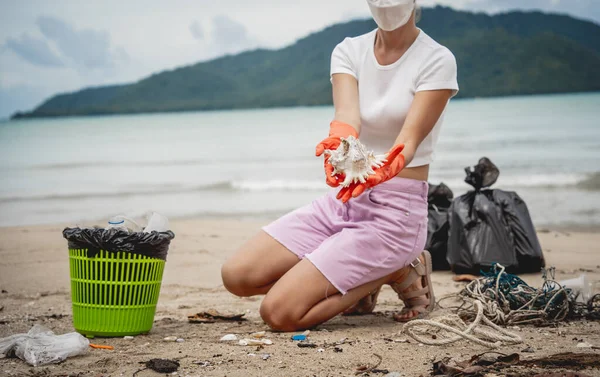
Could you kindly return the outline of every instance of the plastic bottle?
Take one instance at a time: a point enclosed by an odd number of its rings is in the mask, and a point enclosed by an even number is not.
[[[558,283],[565,287],[573,290],[574,292],[579,294],[577,300],[577,301],[585,303],[589,300],[592,295],[592,282],[588,280],[587,276],[584,274],[582,274],[578,277],[562,281]]]
[[[166,217],[155,212],[152,212],[148,217],[148,221],[146,226],[143,231],[145,233],[149,233],[153,231],[162,232],[169,230],[169,225],[167,217]]]
[[[128,231],[128,230],[125,224],[125,220],[120,218],[119,216],[114,216],[108,221],[108,225],[107,229],[117,229],[121,230]]]
[[[122,215],[118,215],[111,218],[108,222],[108,229],[118,229],[130,232],[137,232],[141,230],[141,227],[134,221]]]

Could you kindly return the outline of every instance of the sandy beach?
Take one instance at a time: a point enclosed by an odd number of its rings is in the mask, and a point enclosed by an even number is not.
[[[133,340],[118,338],[94,339],[95,343],[115,346],[113,350],[92,350],[86,355],[69,359],[60,364],[34,368],[17,359],[0,359],[0,376],[130,376],[142,367],[138,364],[153,358],[179,359],[181,366],[178,372],[181,376],[351,376],[359,365],[371,365],[377,361],[376,353],[383,359],[378,368],[406,376],[430,375],[433,361],[446,357],[463,360],[487,350],[483,347],[463,341],[447,346],[423,346],[414,341],[403,343],[392,341],[407,337],[399,333],[403,325],[393,321],[391,313],[402,306],[389,287],[384,288],[375,314],[359,317],[337,317],[313,330],[309,339],[318,346],[345,340],[337,349],[325,346],[324,353],[312,348],[300,348],[290,340],[290,334],[270,333],[258,314],[261,297],[237,298],[228,293],[221,284],[220,267],[224,260],[266,222],[262,221],[187,219],[172,222],[172,228],[176,236],[170,248],[153,330],[147,335],[136,336]],[[43,324],[58,333],[73,332],[71,312],[67,248],[61,232],[65,225],[0,228],[0,337],[26,332],[35,324]],[[541,230],[539,235],[548,266],[555,266],[557,280],[578,276],[584,272],[593,280],[600,281],[600,232],[584,232]],[[577,348],[581,340],[600,347],[600,322],[577,321],[544,328],[523,327],[515,331],[523,337],[525,343],[497,349],[503,353],[519,352],[530,345],[534,353],[521,353],[522,358],[537,358],[561,352],[599,353],[599,349]],[[186,315],[212,308],[222,311],[246,312],[247,321],[229,323],[189,324]],[[220,337],[231,332],[243,337],[253,332],[267,330],[267,336],[274,344],[261,349],[219,342]],[[433,278],[436,296],[457,292],[465,285],[453,281],[451,272],[435,272]],[[543,282],[540,273],[521,276],[529,285],[538,286]],[[167,342],[162,339],[169,336],[184,338],[184,342]],[[159,375],[152,371],[147,370],[137,373],[138,377]],[[588,375],[600,376],[600,369],[583,371]]]
[[[204,1],[21,1],[0,1],[0,201],[0,377],[264,377],[600,377],[600,0],[535,0],[513,1],[470,0]],[[276,284],[261,309],[264,296],[237,297],[224,288],[221,266],[265,225],[297,209],[311,228],[298,239],[308,245],[324,232],[344,227],[319,249],[337,263],[295,269],[294,292]],[[340,315],[307,331],[272,332],[259,313],[278,329],[310,324],[313,313],[347,304],[325,284],[315,284],[317,305],[307,312],[302,304],[310,274],[324,274],[340,292],[393,273],[403,252],[419,251],[426,231],[434,267],[444,265],[444,242],[451,242],[453,267],[484,276],[435,271],[422,282],[434,292],[399,276],[381,289],[374,311],[365,315]],[[263,258],[225,282],[233,292],[248,293],[235,279],[277,262]],[[63,236],[65,228],[108,228],[124,230],[112,233],[67,232],[72,250]],[[413,312],[426,312],[406,324],[397,321],[404,306],[403,296]],[[364,196],[341,205],[335,197],[344,187]],[[408,232],[418,235],[411,239],[395,237]],[[123,229],[161,233],[129,234]],[[171,240],[165,263],[164,243]]]

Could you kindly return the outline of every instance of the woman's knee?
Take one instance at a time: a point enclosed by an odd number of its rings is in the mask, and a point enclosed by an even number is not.
[[[250,283],[246,277],[248,276],[248,270],[245,266],[241,265],[234,260],[229,260],[221,267],[221,274],[224,287],[232,294],[242,297],[250,296],[252,295],[250,287]]]
[[[266,324],[274,330],[277,331],[289,332],[299,330],[301,329],[300,320],[289,310],[287,310],[285,304],[276,301],[278,299],[272,299],[267,295],[262,302],[259,311],[261,317]]]

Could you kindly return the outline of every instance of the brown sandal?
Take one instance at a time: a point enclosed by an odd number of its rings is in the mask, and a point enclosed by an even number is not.
[[[433,309],[435,305],[435,299],[431,279],[432,265],[431,256],[429,252],[425,250],[421,255],[425,261],[424,263],[418,258],[410,264],[411,268],[409,273],[401,282],[391,283],[390,285],[397,294],[400,299],[404,302],[405,306],[399,313],[394,314],[394,320],[401,322],[407,322],[414,319],[426,317]],[[413,291],[403,292],[419,279],[423,279],[423,288]],[[400,316],[405,315],[411,311],[419,313],[411,318],[401,318]],[[422,297],[427,295],[428,298]]]
[[[419,258],[409,264],[412,268],[409,273],[402,282],[394,283],[389,284],[398,295],[399,298],[404,302],[405,306],[400,312],[394,315],[395,320],[401,322],[407,322],[413,319],[426,317],[436,304],[430,277],[432,265],[430,252],[424,251],[422,254],[425,260],[424,265]],[[360,300],[342,313],[346,316],[371,314],[374,311],[382,286],[381,286]],[[419,278],[426,278],[425,287],[413,292],[402,293]],[[416,311],[420,314],[408,319],[401,319],[398,317],[410,311]],[[429,300],[420,297],[424,295],[429,295]]]

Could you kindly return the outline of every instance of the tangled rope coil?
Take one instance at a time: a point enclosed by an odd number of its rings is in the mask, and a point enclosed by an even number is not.
[[[518,335],[510,332],[493,323],[484,314],[484,305],[479,301],[473,299],[473,304],[477,309],[477,314],[475,319],[468,327],[462,319],[457,315],[452,315],[443,317],[436,320],[414,320],[405,324],[402,331],[417,341],[424,344],[431,345],[446,345],[460,340],[465,339],[489,348],[496,348],[504,344],[517,344],[522,343],[522,338]],[[431,327],[438,329],[438,333],[442,332],[440,340],[437,335],[432,339],[432,334]],[[450,337],[444,337],[443,332],[452,333],[457,335]]]
[[[470,282],[460,293],[447,296],[438,301],[439,307],[442,300],[453,297],[461,300],[462,304],[456,308],[456,314],[439,318],[435,320],[414,320],[406,324],[402,331],[417,341],[429,345],[445,345],[464,339],[491,348],[495,348],[503,344],[515,344],[522,343],[521,337],[499,326],[518,325],[546,325],[572,318],[600,319],[600,295],[595,295],[585,304],[577,303],[577,295],[570,289],[564,287],[554,280],[554,267],[543,271],[544,282],[541,288],[533,288],[517,276],[506,273],[504,265],[496,264],[490,274]],[[469,326],[464,321],[473,321]]]
[[[445,298],[453,297],[462,300],[462,304],[456,308],[460,317],[467,320],[474,320],[477,310],[473,305],[474,300],[482,303],[485,316],[497,325],[545,325],[564,320],[569,314],[575,299],[570,289],[566,289],[554,280],[554,269],[544,270],[543,274],[544,282],[541,288],[533,288],[516,276],[505,272],[505,267],[497,263],[492,273],[469,283],[458,295],[454,294]]]

